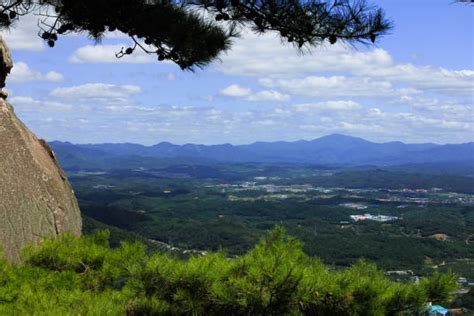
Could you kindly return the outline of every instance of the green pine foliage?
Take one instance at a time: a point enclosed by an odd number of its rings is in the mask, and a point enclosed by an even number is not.
[[[390,281],[375,265],[362,260],[349,268],[331,271],[317,259],[304,255],[301,242],[287,235],[282,228],[278,227],[271,231],[254,248],[244,255],[233,259],[228,258],[223,251],[182,260],[165,253],[146,254],[145,247],[139,243],[123,243],[119,248],[110,248],[108,244],[108,232],[104,231],[80,238],[68,235],[46,240],[38,247],[25,250],[23,265],[14,266],[4,261],[0,261],[0,315],[25,315],[40,314],[63,315],[330,315],[415,315],[423,311],[427,302],[446,303],[452,299],[451,293],[456,289],[456,277],[451,274],[437,274],[416,284],[412,282],[403,283]]]
[[[41,17],[38,23],[40,35],[50,47],[54,47],[60,36],[72,32],[84,33],[99,41],[107,31],[118,30],[130,36],[132,45],[123,49],[115,55],[120,58],[138,51],[153,55],[160,61],[169,60],[188,70],[207,65],[218,58],[219,54],[229,49],[241,26],[246,26],[258,33],[273,31],[279,33],[282,39],[294,45],[300,49],[314,47],[326,41],[334,45],[338,41],[353,43],[373,43],[388,32],[392,26],[382,9],[368,4],[365,0],[333,0],[329,1],[313,0],[187,0],[181,1],[153,0],[4,0],[0,2],[0,29],[11,27],[26,14],[34,12]]]

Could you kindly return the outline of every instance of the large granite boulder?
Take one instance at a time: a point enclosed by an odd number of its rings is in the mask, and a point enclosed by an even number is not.
[[[77,235],[81,234],[81,219],[79,207],[71,187],[63,171],[59,165],[50,147],[44,140],[40,140],[17,118],[12,107],[6,100],[7,95],[1,90],[0,95],[0,245],[7,260],[17,263],[21,261],[20,252],[24,246],[38,243],[46,237],[56,236],[64,232],[69,232]],[[0,89],[4,87],[6,77],[13,66],[10,54],[4,42],[0,37]]]

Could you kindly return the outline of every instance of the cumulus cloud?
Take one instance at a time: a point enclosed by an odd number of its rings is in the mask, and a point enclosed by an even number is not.
[[[316,49],[311,53],[307,53],[303,55],[299,54],[293,46],[287,45],[282,45],[281,41],[276,33],[269,33],[261,35],[256,35],[249,31],[244,31],[239,39],[235,39],[232,49],[227,53],[221,56],[222,62],[215,65],[217,70],[223,73],[233,75],[256,76],[281,76],[298,75],[321,71],[357,71],[368,66],[376,68],[390,66],[393,62],[391,56],[385,51],[381,49],[377,49],[370,51],[359,51],[347,48],[341,45],[325,46]]]
[[[220,91],[220,95],[228,97],[241,98],[248,101],[273,101],[280,102],[289,100],[291,96],[279,92],[274,90],[264,90],[254,93],[250,88],[246,88],[241,86],[237,84],[233,84],[225,88]]]
[[[243,97],[247,96],[251,94],[251,89],[242,87],[236,84],[234,84],[227,87],[220,92],[222,96],[237,97]]]
[[[328,77],[318,76],[308,76],[303,78],[283,79],[264,78],[259,80],[260,84],[267,87],[278,88],[293,95],[314,97],[321,96],[334,96],[338,97],[349,96],[390,96],[402,93],[395,89],[389,81],[375,81],[368,78],[357,78],[341,76],[332,76]],[[406,90],[403,94],[407,94]]]
[[[36,131],[43,137],[55,140],[59,135],[65,140],[89,142],[92,136],[95,142],[136,142],[151,144],[166,140],[178,143],[192,142],[197,143],[248,143],[258,140],[268,141],[310,139],[335,132],[359,136],[378,141],[402,140],[408,142],[452,142],[453,137],[460,141],[471,141],[474,122],[471,106],[464,103],[438,101],[436,110],[422,111],[415,108],[398,111],[385,110],[379,107],[371,107],[361,101],[335,99],[321,102],[307,103],[299,103],[262,108],[257,107],[238,112],[231,108],[186,106],[155,104],[140,105],[131,98],[122,104],[104,103],[98,108],[95,102],[86,102],[95,97],[93,93],[77,93],[78,89],[69,89],[65,101],[38,100],[28,97],[14,96],[11,100],[20,116]],[[132,94],[139,90],[125,88],[118,95],[122,97]],[[97,86],[103,91],[120,90],[122,86],[106,87]],[[85,102],[77,104],[72,97],[85,97]],[[46,122],[50,118],[54,118],[53,122]],[[71,125],[76,126],[72,132]]]
[[[450,95],[472,95],[474,87],[474,71],[471,69],[451,70],[440,67],[430,66],[418,66],[406,63],[397,63],[388,52],[382,49],[363,49],[359,50],[341,45],[323,46],[301,55],[291,46],[281,45],[281,41],[276,34],[255,35],[250,32],[243,32],[242,37],[236,40],[232,49],[226,54],[222,56],[222,62],[214,66],[221,73],[229,75],[252,76],[259,78],[276,78],[289,80],[294,79],[300,80],[317,77],[321,82],[330,84],[343,73],[347,80],[355,82],[362,79],[373,83],[380,81],[394,85],[398,84],[422,90]],[[331,73],[325,79],[322,74]],[[379,94],[376,89],[372,91],[375,95]],[[363,95],[371,95],[369,91]]]
[[[36,71],[30,68],[29,65],[23,62],[15,62],[10,78],[9,76],[9,81],[16,83],[21,83],[35,81],[60,82],[64,80],[64,76],[60,73],[55,71],[50,71],[44,74],[38,71]]]
[[[127,98],[133,95],[137,94],[141,92],[141,88],[137,86],[133,85],[119,85],[100,83],[91,83],[87,84],[76,86],[60,88],[56,88],[50,92],[50,95],[57,98],[68,99],[120,99]]]
[[[274,90],[263,90],[248,96],[245,99],[249,101],[273,101],[280,102],[287,101],[291,98],[288,94],[284,94]]]
[[[289,108],[291,111],[308,113],[312,113],[326,111],[347,111],[358,110],[362,108],[360,104],[353,101],[338,100],[334,101],[321,102],[310,104],[299,104],[293,105]]]
[[[53,114],[59,111],[69,111],[74,110],[77,108],[70,104],[62,103],[58,102],[37,100],[31,97],[27,96],[14,96],[8,99],[10,103],[14,104],[16,110],[20,112],[36,112]]]
[[[474,71],[470,70],[450,70],[439,67],[425,66],[421,67],[408,64],[397,64],[386,68],[372,69],[360,73],[363,75],[365,74],[370,76],[403,83],[409,84],[421,90],[427,90],[450,95],[472,95],[474,90]]]

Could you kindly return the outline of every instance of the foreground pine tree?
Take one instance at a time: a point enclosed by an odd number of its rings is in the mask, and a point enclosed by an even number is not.
[[[144,245],[123,243],[117,250],[107,246],[108,232],[100,232],[90,236],[76,237],[65,235],[55,240],[47,240],[41,246],[26,250],[23,266],[13,266],[4,262],[0,263],[0,315],[24,315],[39,314],[62,315],[328,315],[416,315],[424,311],[427,302],[444,303],[452,299],[451,294],[456,287],[456,276],[435,274],[418,282],[399,283],[391,281],[374,265],[365,261],[360,261],[349,268],[331,271],[317,259],[306,256],[299,241],[289,236],[279,227],[268,233],[257,245],[243,256],[229,260],[224,253],[214,253],[184,260],[165,254],[146,254]]]

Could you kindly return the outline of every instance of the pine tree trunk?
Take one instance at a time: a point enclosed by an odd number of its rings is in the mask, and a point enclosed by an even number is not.
[[[17,263],[21,261],[21,249],[25,246],[38,243],[46,237],[54,237],[67,231],[78,236],[81,232],[81,219],[79,207],[71,187],[63,171],[59,165],[49,145],[43,140],[39,140],[16,116],[11,105],[6,100],[6,93],[0,92],[0,245],[7,260]],[[5,79],[13,66],[9,52],[0,36],[0,89],[3,88]]]

